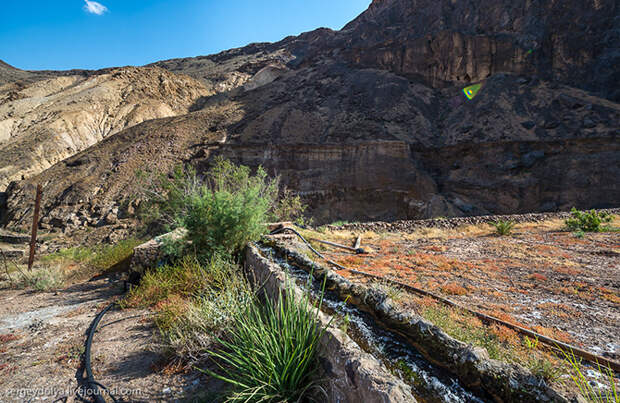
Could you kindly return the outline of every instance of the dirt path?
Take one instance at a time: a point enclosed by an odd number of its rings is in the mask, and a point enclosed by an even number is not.
[[[49,401],[78,402],[74,394],[81,372],[81,356],[84,350],[87,329],[98,312],[123,293],[121,283],[107,279],[100,279],[74,285],[56,292],[42,293],[25,290],[0,290],[0,299],[3,303],[0,307],[0,402]],[[96,380],[110,389],[117,398],[132,402],[177,401],[184,400],[195,391],[204,387],[200,374],[195,372],[176,374],[162,369],[163,357],[151,349],[157,330],[152,325],[148,311],[112,309],[103,319],[94,338],[92,354],[92,365]]]

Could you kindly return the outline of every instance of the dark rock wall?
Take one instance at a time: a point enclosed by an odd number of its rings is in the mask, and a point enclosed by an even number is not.
[[[445,82],[462,83],[479,81],[499,72],[536,74],[546,79],[553,79],[572,86],[596,92],[606,98],[619,101],[620,74],[617,67],[620,61],[620,3],[616,0],[549,1],[521,0],[383,0],[374,2],[367,11],[342,29],[349,33],[347,58],[356,64],[384,69],[414,77],[421,77],[433,87]]]
[[[620,143],[611,139],[593,139],[565,141],[490,143],[482,145],[464,145],[431,150],[412,147],[413,157],[425,166],[435,181],[440,192],[464,214],[505,214],[544,211],[568,210],[574,206],[580,208],[602,208],[617,207],[620,200]]]
[[[6,192],[0,192],[0,225],[2,225],[5,221],[5,217],[7,208],[7,204],[8,196]]]
[[[428,203],[437,192],[436,184],[425,172],[418,169],[410,154],[408,144],[399,141],[385,142],[362,142],[354,144],[280,145],[262,144],[258,145],[224,146],[220,151],[221,155],[238,163],[255,167],[261,165],[273,174],[281,176],[283,184],[300,194],[310,205],[310,212],[319,223],[336,219],[392,219],[400,217],[419,218],[427,215]]]

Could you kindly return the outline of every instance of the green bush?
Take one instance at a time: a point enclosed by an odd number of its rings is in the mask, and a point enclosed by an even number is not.
[[[254,175],[247,166],[237,166],[230,162],[221,158],[216,160],[204,179],[200,179],[192,168],[176,168],[170,178],[160,176],[155,185],[146,192],[149,198],[145,205],[145,212],[142,216],[147,225],[168,231],[177,227],[185,227],[188,231],[186,239],[191,241],[192,248],[197,255],[210,256],[216,253],[231,255],[237,255],[247,243],[257,239],[266,232],[266,223],[273,220],[292,219],[301,214],[303,207],[298,196],[292,196],[290,192],[284,190],[282,197],[278,197],[279,178],[270,178],[260,166]],[[178,249],[178,245],[169,245],[174,249]]]
[[[568,229],[572,231],[595,232],[600,232],[609,229],[602,224],[609,223],[613,220],[613,216],[604,212],[598,212],[594,210],[587,212],[580,211],[573,207],[571,211],[571,218],[565,220],[565,223]]]
[[[281,193],[278,201],[272,212],[273,219],[279,221],[294,221],[303,224],[306,220],[302,215],[306,208],[299,195],[294,195],[290,190],[285,188]]]
[[[495,228],[498,235],[509,235],[512,231],[515,225],[516,224],[512,221],[508,220],[499,220],[492,224]]]
[[[296,298],[290,286],[284,296],[281,292],[277,301],[266,299],[265,303],[255,302],[240,310],[233,323],[226,340],[219,340],[223,347],[220,351],[208,351],[212,356],[218,359],[218,366],[223,374],[217,374],[208,370],[204,370],[209,374],[232,385],[232,391],[227,400],[234,402],[289,402],[308,401],[321,389],[316,382],[316,377],[319,367],[318,357],[319,341],[325,331],[318,323],[319,306],[314,310],[308,309],[308,297]]]
[[[146,198],[140,206],[138,216],[145,225],[148,233],[165,233],[184,225],[184,221],[187,211],[187,197],[198,192],[202,185],[202,181],[198,177],[194,168],[189,166],[177,165],[170,175],[136,172],[137,180],[142,182],[142,195]]]
[[[188,232],[187,238],[192,242],[192,246],[196,253],[202,255],[211,255],[217,252],[221,252],[232,255],[237,254],[250,241],[257,239],[266,232],[265,224],[269,219],[269,211],[276,202],[277,196],[277,180],[268,179],[264,170],[259,168],[256,175],[252,176],[248,167],[242,166],[237,167],[225,160],[219,160],[209,173],[211,185],[204,185],[186,199],[187,214],[183,221]]]

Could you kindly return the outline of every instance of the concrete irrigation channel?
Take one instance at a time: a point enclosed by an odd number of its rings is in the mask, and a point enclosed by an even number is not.
[[[428,321],[414,314],[402,310],[384,293],[368,286],[351,282],[333,271],[318,265],[304,255],[287,247],[290,235],[267,236],[264,241],[246,248],[244,270],[256,289],[274,299],[286,286],[293,286],[296,294],[309,293],[315,302],[322,298],[321,311],[319,317],[323,325],[329,325],[321,342],[320,360],[330,402],[530,402],[568,402],[568,399],[522,367],[490,359],[486,350],[456,340]],[[162,260],[161,238],[170,236],[176,238],[183,235],[176,232],[159,237],[136,248],[131,264],[133,273],[138,273]],[[326,288],[321,292],[323,282]]]
[[[403,312],[383,293],[365,286],[352,283],[334,272],[320,267],[305,256],[287,248],[285,243],[272,240],[247,248],[245,268],[256,284],[270,284],[264,289],[270,294],[283,287],[287,280],[294,281],[297,292],[308,292],[316,299],[323,298],[322,311],[325,316],[337,318],[333,323],[340,324],[338,329],[332,324],[333,332],[325,336],[329,338],[336,332],[341,339],[352,341],[341,345],[354,345],[377,372],[373,373],[382,382],[364,382],[365,387],[360,389],[358,378],[370,374],[337,357],[339,352],[326,350],[323,355],[324,368],[327,372],[334,401],[408,401],[441,402],[508,402],[541,401],[568,402],[566,398],[523,368],[489,359],[485,349],[473,347],[452,338],[431,323],[415,315]],[[388,384],[403,385],[396,389],[410,391],[412,396],[390,396],[387,400],[372,398],[386,383],[386,379],[391,379]],[[326,291],[321,296],[321,287],[325,281]],[[346,395],[355,389],[357,396]],[[332,368],[341,368],[340,373]]]

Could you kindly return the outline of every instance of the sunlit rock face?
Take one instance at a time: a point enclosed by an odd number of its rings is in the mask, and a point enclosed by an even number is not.
[[[368,10],[341,30],[320,29],[274,43],[255,44],[209,56],[163,61],[154,64],[175,73],[186,73],[204,85],[207,92],[189,106],[190,113],[146,121],[112,135],[31,178],[10,185],[2,220],[14,226],[26,223],[31,213],[22,208],[30,202],[35,183],[44,184],[43,221],[49,226],[62,226],[67,220],[81,225],[103,225],[111,211],[121,216],[132,215],[127,200],[137,190],[134,172],[144,166],[164,171],[181,162],[193,164],[202,172],[217,154],[254,167],[261,165],[281,177],[282,183],[303,196],[318,221],[410,218],[497,213],[514,213],[562,209],[618,206],[620,199],[620,161],[618,85],[618,5],[612,0],[529,1],[487,0],[385,0],[373,2]],[[475,96],[467,97],[462,88],[480,83]]]
[[[32,176],[121,130],[151,119],[186,114],[194,102],[201,97],[214,94],[201,83],[189,77],[171,73],[163,69],[126,67],[87,73],[83,75],[70,75],[43,79],[30,83],[17,82],[0,86],[0,191],[4,190],[10,182]]]

